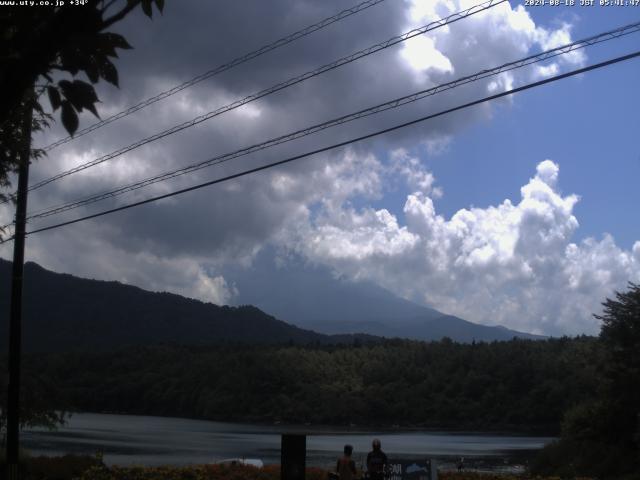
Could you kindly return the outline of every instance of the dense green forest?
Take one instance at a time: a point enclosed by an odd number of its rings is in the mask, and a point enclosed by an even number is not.
[[[459,344],[446,340],[429,343],[393,340],[374,345],[244,346],[195,347],[161,346],[134,347],[111,353],[57,353],[29,356],[24,360],[32,397],[38,388],[47,388],[47,393],[40,396],[66,410],[178,416],[222,420],[373,425],[394,425],[465,429],[503,429],[558,433],[563,412],[584,400],[596,387],[595,365],[601,353],[596,338],[583,337],[540,341],[518,340],[491,343]]]

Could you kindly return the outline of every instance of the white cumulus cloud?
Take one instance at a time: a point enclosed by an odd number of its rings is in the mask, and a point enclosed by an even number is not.
[[[600,302],[615,289],[624,289],[626,282],[640,280],[640,241],[635,244],[631,252],[618,248],[610,234],[599,240],[590,238],[575,244],[572,239],[579,225],[573,211],[579,199],[576,195],[563,195],[559,190],[559,165],[548,159],[538,164],[535,175],[521,189],[521,197],[517,203],[507,199],[498,205],[481,208],[461,209],[448,220],[438,214],[429,195],[420,191],[408,195],[403,210],[404,222],[385,209],[365,208],[359,211],[349,207],[323,212],[299,241],[297,248],[314,261],[328,264],[341,273],[371,280],[404,297],[418,299],[446,312],[484,324],[501,324],[512,328],[539,333],[557,334],[596,333],[599,325],[591,314],[600,310]]]

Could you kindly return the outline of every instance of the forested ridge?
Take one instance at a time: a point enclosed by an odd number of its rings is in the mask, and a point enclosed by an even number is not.
[[[150,292],[134,286],[121,283],[87,279],[49,271],[32,262],[26,262],[25,267],[23,335],[23,347],[25,352],[46,352],[80,350],[92,351],[97,350],[108,351],[125,346],[146,345],[174,342],[189,345],[208,345],[230,343],[299,344],[352,342],[355,338],[363,342],[377,342],[380,338],[357,332],[367,331],[366,323],[355,322],[349,325],[335,326],[341,317],[340,311],[350,310],[347,306],[339,305],[332,312],[309,312],[312,318],[320,319],[324,325],[335,325],[326,331],[343,332],[342,334],[322,334],[287,323],[251,305],[237,306],[219,306],[165,292]],[[396,318],[398,329],[384,328],[376,332],[388,337],[400,337],[438,340],[446,336],[462,341],[483,340],[509,340],[514,336],[528,339],[527,335],[500,327],[490,327],[479,325],[414,304],[409,311],[405,304]],[[8,335],[9,295],[0,296],[0,336]],[[0,291],[10,291],[11,263],[0,259]],[[401,300],[387,298],[370,308],[386,309],[386,314],[391,315],[394,308],[404,305]],[[8,343],[0,341],[0,351],[6,351]]]
[[[22,337],[24,352],[44,352],[80,350],[91,351],[99,350],[108,351],[127,345],[149,345],[172,342],[190,345],[280,343],[306,344],[310,342],[333,343],[358,339],[363,342],[376,341],[374,337],[362,334],[324,335],[288,324],[252,306],[220,306],[191,299],[167,292],[150,292],[136,287],[115,282],[92,280],[51,272],[32,262],[26,262]],[[9,324],[9,295],[0,295],[0,338],[4,334],[8,338]],[[10,292],[11,263],[0,259],[0,291]],[[8,342],[0,342],[0,352],[7,350]]]
[[[175,416],[231,421],[317,423],[329,424],[394,425],[439,428],[558,432],[564,411],[586,399],[596,388],[596,367],[601,351],[596,339],[588,337],[539,341],[517,340],[506,342],[460,344],[447,340],[430,343],[396,340],[370,345],[248,346],[244,345],[209,347],[159,346],[133,347],[115,352],[42,354],[25,357],[26,381],[33,391],[47,387],[47,402],[67,410]]]

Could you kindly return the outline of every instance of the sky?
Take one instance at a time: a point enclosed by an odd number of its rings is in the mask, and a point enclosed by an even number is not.
[[[640,60],[636,59],[513,95],[276,168],[138,208],[28,237],[26,257],[52,270],[93,278],[122,281],[152,290],[169,291],[217,304],[233,303],[241,287],[224,276],[230,266],[252,269],[259,252],[274,251],[280,264],[296,259],[329,268],[338,276],[372,282],[404,298],[479,323],[550,335],[597,334],[600,303],[631,281],[640,282],[640,222],[635,211],[639,201],[640,152],[637,114],[640,101]],[[314,78],[30,193],[30,212],[70,201],[199,161],[467,75],[640,20],[640,7],[560,6],[528,7],[513,0]],[[164,14],[150,20],[137,11],[115,27],[135,47],[118,58],[120,88],[98,83],[99,112],[105,117],[352,5],[345,0],[202,1],[186,1],[166,3]],[[31,181],[38,181],[366,47],[479,3],[462,0],[388,0],[299,40],[207,80],[147,108],[57,148],[31,167]],[[160,194],[362,135],[553,75],[635,51],[639,33],[460,87],[405,106],[61,215],[31,222],[35,228]],[[34,138],[35,145],[46,145],[65,135],[59,124]],[[13,212],[1,206],[0,221],[9,222]],[[11,258],[10,244],[1,245],[0,257]],[[88,113],[81,118],[81,128],[96,121]]]

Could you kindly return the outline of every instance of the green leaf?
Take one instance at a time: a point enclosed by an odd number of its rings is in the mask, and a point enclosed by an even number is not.
[[[94,103],[86,106],[87,110],[88,110],[94,114],[97,118],[101,118],[100,117]]]
[[[91,56],[85,67],[85,72],[90,81],[94,84],[98,82],[100,77],[99,72],[99,67],[94,56]]]
[[[65,99],[69,101],[73,104],[74,103],[74,97],[73,86],[72,82],[71,82],[67,80],[62,80],[58,82],[58,85],[62,94],[65,98]]]
[[[121,35],[113,33],[107,32],[109,33],[104,33],[100,34],[103,39],[110,44],[113,48],[128,49],[132,49],[132,47],[125,38]]]
[[[119,87],[119,82],[118,73],[116,67],[109,60],[105,58],[102,62],[99,68],[100,70],[100,76],[110,83],[118,87]]]
[[[62,90],[62,92],[67,100],[69,100],[75,109],[80,112],[85,108],[92,110],[93,104],[98,101],[98,97],[92,85],[89,84],[80,80],[74,80],[73,83],[66,80],[61,80],[58,84]]]
[[[71,82],[64,80],[59,82],[60,87],[64,96],[78,112],[82,112],[82,110],[86,108],[97,116],[98,115],[94,105],[99,100],[92,85],[86,82],[78,80]]]
[[[93,103],[99,101],[94,89],[92,85],[83,81],[79,80],[74,80],[72,86],[75,93],[76,91],[83,104],[84,103]]]
[[[141,4],[143,12],[150,18],[152,18],[152,12],[153,14],[152,7],[152,1],[154,0],[141,0]]]
[[[66,100],[61,103],[61,118],[63,125],[70,135],[73,136],[78,127],[78,117],[72,105],[69,101]]]
[[[84,63],[83,58],[83,53],[80,48],[76,45],[63,48],[60,52],[60,59],[61,69],[68,71],[75,76],[79,71],[80,65]]]
[[[53,86],[48,86],[47,88],[48,96],[54,112],[56,110],[60,107],[61,103],[61,99],[60,94],[57,88]]]
[[[118,56],[116,52],[115,48],[107,39],[100,38],[97,44],[95,49],[96,55],[101,56],[109,56],[117,58]]]
[[[155,0],[156,5],[159,11],[162,13],[164,8],[165,1],[163,0]]]
[[[73,83],[73,90],[76,97],[81,106],[87,109],[92,112],[95,116],[99,118],[97,111],[94,104],[99,101],[99,100],[92,85],[76,79]]]

